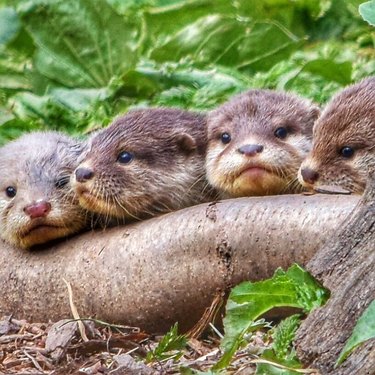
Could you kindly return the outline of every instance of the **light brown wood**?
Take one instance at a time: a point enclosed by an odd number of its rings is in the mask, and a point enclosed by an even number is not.
[[[2,244],[0,263],[0,313],[36,321],[57,320],[71,316],[68,293],[63,278],[72,285],[74,302],[81,317],[95,317],[108,322],[139,326],[151,332],[165,332],[177,320],[183,330],[190,328],[197,322],[218,291],[227,289],[243,280],[257,280],[271,276],[277,267],[286,268],[294,262],[304,265],[327,239],[333,236],[357,203],[359,198],[349,196],[299,195],[286,195],[274,197],[244,198],[196,206],[132,225],[83,234],[38,251],[24,251]]]

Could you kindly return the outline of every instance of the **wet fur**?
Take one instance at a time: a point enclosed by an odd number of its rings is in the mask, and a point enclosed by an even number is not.
[[[75,233],[84,227],[86,220],[86,213],[80,208],[69,183],[69,177],[76,166],[78,155],[83,149],[79,142],[59,133],[53,132],[35,132],[23,136],[0,148],[0,224],[1,238],[17,247],[26,248]],[[46,217],[31,219],[24,211],[24,207],[40,199],[48,201],[51,205],[51,210]],[[28,233],[31,227],[36,224],[43,224],[56,226],[59,228],[47,228],[42,230]],[[17,190],[15,197],[10,198],[6,195],[5,191],[8,186],[14,186]],[[56,182],[64,178],[68,180],[68,184],[60,187],[55,186]]]
[[[161,108],[132,111],[116,120],[107,128],[94,135],[88,142],[88,152],[82,156],[79,168],[88,168],[94,172],[94,178],[82,183],[77,181],[73,174],[72,183],[82,206],[89,210],[100,214],[109,221],[115,217],[119,222],[146,218],[210,200],[211,193],[207,186],[204,170],[204,157],[206,150],[206,135],[205,116],[176,109]],[[134,159],[128,164],[122,164],[117,161],[119,153],[125,151],[134,153]]]
[[[311,148],[313,124],[319,114],[319,109],[308,101],[291,94],[269,90],[251,90],[235,97],[208,115],[208,147],[206,161],[207,177],[212,186],[220,190],[222,197],[231,197],[291,193],[300,192],[301,188],[297,180],[297,172],[302,161]],[[263,151],[255,156],[246,156],[238,152],[239,147],[247,144],[258,144],[264,147]],[[270,173],[265,174],[260,178],[250,178],[240,173],[251,166],[257,166],[267,169]],[[284,127],[289,131],[286,139],[279,139],[273,134],[278,127]],[[232,136],[229,144],[223,144],[220,138],[223,132],[228,132]]]
[[[327,104],[314,128],[314,140],[311,152],[301,166],[301,168],[308,168],[317,172],[319,176],[316,182],[312,185],[305,182],[299,173],[299,181],[308,188],[314,188],[324,185],[337,186],[356,194],[362,194],[365,188],[369,172],[375,168],[375,77],[370,77],[346,88],[333,97],[331,101]],[[345,146],[351,147],[355,150],[352,158],[344,158],[339,151]]]

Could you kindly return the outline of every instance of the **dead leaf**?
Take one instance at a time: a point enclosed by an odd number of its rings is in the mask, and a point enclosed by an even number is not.
[[[58,322],[54,324],[50,329],[47,336],[45,348],[50,355],[53,360],[57,362],[65,355],[68,346],[76,334],[78,327],[77,322],[65,319]]]

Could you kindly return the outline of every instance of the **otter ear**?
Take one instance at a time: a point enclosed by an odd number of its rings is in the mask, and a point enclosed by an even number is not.
[[[311,108],[310,115],[311,115],[311,119],[315,122],[318,118],[320,115],[321,111],[319,107],[315,105]]]
[[[310,110],[309,114],[309,118],[308,131],[312,134],[314,126],[321,113],[321,112],[320,108],[316,105],[313,105]]]
[[[193,137],[186,133],[184,133],[176,135],[176,142],[179,148],[184,152],[188,154],[194,151],[197,147],[196,141],[195,141]]]

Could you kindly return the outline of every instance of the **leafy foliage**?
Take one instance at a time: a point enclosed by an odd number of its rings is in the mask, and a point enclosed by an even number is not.
[[[181,351],[186,345],[187,341],[185,335],[178,335],[178,324],[176,323],[170,330],[167,334],[165,334],[161,340],[158,345],[154,350],[147,353],[146,362],[156,361],[161,361],[166,359],[173,358],[176,360],[180,358],[183,354]]]
[[[256,374],[280,374],[289,375],[296,374],[296,371],[293,371],[294,368],[300,368],[300,363],[297,358],[295,351],[292,345],[295,335],[300,323],[300,315],[296,314],[286,318],[279,323],[275,328],[272,334],[273,341],[272,348],[265,350],[262,354],[262,358],[267,360],[268,363],[258,363]]]
[[[227,366],[234,353],[244,343],[244,336],[249,330],[254,321],[261,315],[275,307],[295,307],[307,312],[325,303],[328,297],[328,292],[324,289],[305,271],[297,265],[294,265],[286,272],[280,269],[277,270],[272,278],[267,280],[252,283],[250,282],[245,282],[232,289],[226,307],[226,315],[224,319],[225,336],[222,342],[222,346],[225,352],[222,358],[215,367],[216,370]],[[294,335],[294,320],[292,319],[279,329],[277,344],[275,348],[276,357],[282,353],[285,349],[284,340],[281,339],[282,335],[282,329],[289,327],[288,335],[284,334],[284,338],[290,337]]]
[[[300,315],[293,315],[280,322],[281,323],[277,326],[272,335],[274,341],[273,346],[274,351],[277,358],[280,359],[286,358],[291,345],[295,335],[296,331],[299,326],[300,322]]]
[[[356,325],[351,335],[340,354],[336,364],[341,364],[353,350],[363,343],[367,340],[375,338],[375,301],[374,299],[366,309],[358,320]]]
[[[358,11],[359,0],[342,1],[338,0],[298,0],[291,2],[287,0],[141,0],[22,0],[12,1],[0,0],[0,21],[0,144],[16,136],[22,131],[51,128],[81,134],[109,123],[113,117],[135,106],[172,106],[200,110],[209,110],[233,95],[252,87],[261,87],[291,90],[322,103],[344,85],[365,76],[375,74],[374,32],[360,17]],[[363,16],[368,20],[369,4],[361,7]]]

